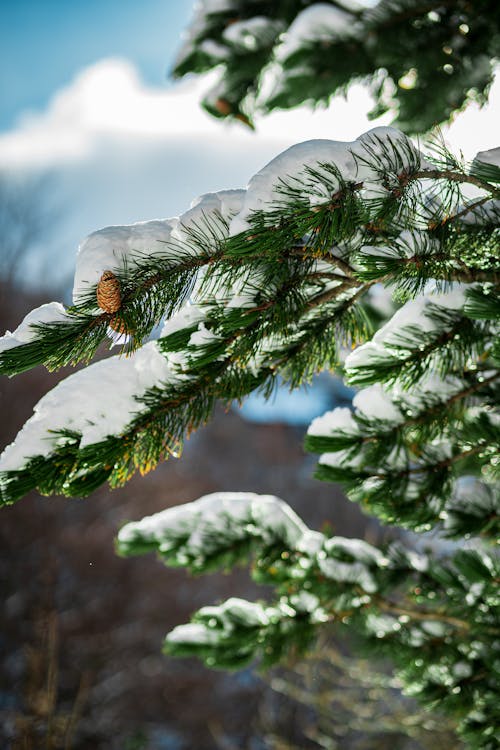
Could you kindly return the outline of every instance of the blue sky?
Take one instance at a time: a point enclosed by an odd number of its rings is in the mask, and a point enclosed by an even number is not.
[[[45,107],[54,91],[68,84],[79,70],[104,57],[118,56],[132,60],[146,83],[157,86],[168,86],[167,73],[180,42],[180,34],[190,18],[193,3],[189,0],[46,0],[1,0],[0,5],[0,130],[11,128],[20,114],[27,110],[39,110]]]

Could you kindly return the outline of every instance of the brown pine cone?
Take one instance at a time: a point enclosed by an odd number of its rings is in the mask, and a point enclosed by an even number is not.
[[[121,296],[120,283],[117,277],[109,270],[105,270],[102,275],[99,281],[96,294],[98,306],[104,311],[110,313],[115,313],[121,308]]]
[[[123,320],[120,316],[115,315],[109,322],[109,327],[116,332],[120,334],[128,334],[130,333],[126,326],[125,322]]]

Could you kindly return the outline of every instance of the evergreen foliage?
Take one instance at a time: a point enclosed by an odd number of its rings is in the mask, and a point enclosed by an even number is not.
[[[351,409],[336,409],[313,421],[306,440],[307,449],[320,455],[317,477],[343,484],[350,499],[383,521],[423,532],[433,529],[455,541],[453,554],[435,556],[396,544],[380,550],[364,542],[310,531],[286,504],[275,498],[244,494],[214,495],[123,527],[118,536],[118,551],[125,556],[155,551],[165,563],[201,573],[252,561],[252,576],[271,587],[273,599],[265,604],[236,599],[200,610],[190,624],[177,627],[166,638],[165,651],[179,655],[198,655],[213,667],[236,668],[258,657],[264,666],[308,647],[319,628],[335,622],[392,657],[407,691],[449,713],[472,748],[498,748],[499,608],[499,560],[493,546],[499,527],[498,403],[500,355],[498,346],[499,286],[500,167],[497,152],[480,153],[471,166],[460,162],[438,143],[424,154],[399,131],[379,127],[350,144],[314,140],[288,149],[251,179],[247,190],[205,195],[180,218],[102,230],[89,237],[78,254],[73,306],[65,308],[55,302],[33,311],[14,332],[0,339],[0,372],[11,375],[41,363],[51,368],[91,359],[106,336],[121,347],[121,354],[105,358],[67,377],[38,403],[33,416],[0,458],[1,502],[12,503],[35,487],[44,494],[87,495],[104,482],[120,486],[137,469],[144,474],[169,455],[179,455],[184,436],[208,419],[217,400],[229,405],[258,387],[269,396],[279,377],[294,388],[322,369],[343,369],[349,382],[360,387]],[[402,307],[374,333],[371,326],[370,297],[375,283],[389,288]],[[111,269],[121,289],[119,309],[108,313],[97,306],[98,279]]]
[[[444,0],[381,0],[370,8],[351,0],[332,0],[320,3],[309,0],[280,0],[270,3],[259,0],[205,0],[199,5],[188,36],[174,69],[175,77],[217,69],[220,77],[202,103],[216,117],[235,117],[250,125],[255,112],[267,112],[276,108],[292,108],[306,101],[312,104],[327,103],[334,93],[342,93],[354,80],[367,83],[376,103],[371,116],[376,117],[388,110],[395,112],[400,128],[411,133],[424,132],[443,121],[470,101],[485,102],[493,74],[492,59],[500,57],[500,10],[494,1]]]

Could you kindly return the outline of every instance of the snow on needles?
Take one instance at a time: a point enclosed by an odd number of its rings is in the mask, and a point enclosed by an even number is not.
[[[464,305],[467,286],[456,285],[450,292],[441,294],[426,294],[408,302],[399,309],[387,323],[378,330],[370,341],[356,348],[346,359],[345,366],[348,374],[369,364],[385,358],[387,349],[397,354],[402,352],[405,330],[413,329],[423,333],[428,333],[438,330],[440,325],[432,316],[433,308],[442,308],[446,310],[459,311]]]
[[[300,177],[308,167],[313,167],[321,173],[323,164],[333,164],[343,182],[361,181],[367,196],[387,191],[380,183],[380,165],[389,170],[401,169],[401,158],[415,164],[420,157],[410,140],[399,131],[388,127],[379,127],[368,131],[353,142],[313,140],[297,144],[284,151],[251,178],[246,190],[226,190],[206,194],[195,200],[187,211],[179,217],[139,222],[128,225],[106,227],[91,234],[81,244],[77,253],[73,295],[75,304],[84,300],[105,270],[117,271],[140,262],[146,256],[159,256],[175,260],[176,247],[196,254],[197,248],[190,245],[189,232],[207,230],[220,235],[226,233],[225,224],[230,223],[229,235],[233,235],[249,229],[251,215],[256,211],[269,209],[279,200],[283,203],[283,197],[277,190],[286,180]],[[329,201],[329,191],[318,184],[318,194],[310,198],[311,202]],[[331,185],[333,177],[330,171],[322,170]]]
[[[403,160],[408,166],[421,165],[422,160],[419,153],[408,138],[398,130],[388,127],[377,127],[362,135],[352,143],[322,139],[308,141],[294,145],[277,156],[255,175],[251,179],[248,185],[241,210],[233,219],[230,226],[230,236],[250,229],[250,218],[254,212],[267,210],[278,201],[282,204],[285,197],[278,191],[285,181],[303,176],[308,166],[324,174],[329,185],[335,181],[331,172],[325,169],[322,165],[333,165],[344,183],[361,182],[364,197],[378,196],[389,191],[381,183],[380,169],[384,168],[390,171],[399,171]],[[331,196],[326,184],[321,195],[321,185],[318,185],[318,195],[311,196],[310,201],[315,203],[326,202]],[[337,181],[336,188],[341,187]]]
[[[36,339],[37,335],[36,325],[51,323],[64,323],[72,320],[66,313],[64,306],[58,302],[50,302],[42,305],[32,310],[23,320],[13,332],[7,331],[4,336],[0,337],[0,352],[28,343]]]
[[[317,43],[322,41],[331,42],[332,38],[349,36],[356,32],[352,14],[346,12],[332,5],[325,3],[316,3],[305,9],[297,15],[284,36],[284,40],[276,49],[276,57],[279,61],[283,61],[290,57],[298,50],[302,49],[305,43]]]
[[[276,497],[251,493],[220,492],[205,496],[192,503],[174,507],[125,526],[119,531],[118,540],[120,545],[128,545],[139,539],[147,543],[156,542],[159,546],[160,552],[167,555],[173,549],[186,560],[200,559],[210,555],[221,544],[218,535],[229,536],[234,540],[257,534],[268,544],[280,538],[289,547],[294,547],[307,530],[306,526],[288,505]]]
[[[276,546],[284,550],[300,552],[304,563],[303,570],[316,563],[324,575],[334,581],[360,584],[366,591],[373,592],[378,588],[372,570],[388,565],[381,552],[364,541],[339,537],[329,538],[308,528],[284,501],[274,496],[240,492],[220,492],[202,497],[193,502],[170,508],[136,522],[127,523],[118,533],[118,549],[125,554],[132,553],[136,544],[140,548],[156,548],[168,563],[202,569],[207,559],[240,543],[253,540],[270,548]],[[243,603],[243,615],[247,611]]]
[[[228,221],[241,207],[244,190],[226,190],[215,193],[208,193],[195,199],[188,210],[178,218],[152,220],[128,225],[106,227],[91,234],[80,245],[77,256],[73,294],[74,303],[78,303],[99,280],[104,270],[120,270],[126,265],[130,266],[139,262],[145,256],[161,256],[175,259],[176,245],[181,245],[184,253],[189,249],[194,252],[194,248],[189,248],[189,231],[202,229],[207,224],[213,232],[217,226],[217,220]]]
[[[270,210],[282,196],[276,189],[286,180],[300,177],[309,166],[324,174],[330,190],[335,176],[323,166],[333,164],[342,182],[361,181],[361,191],[384,190],[376,165],[396,174],[402,164],[415,165],[421,157],[406,136],[391,128],[375,128],[352,142],[320,140],[297,144],[279,155],[252,178],[246,190],[228,190],[207,194],[194,201],[190,209],[178,218],[147,221],[125,226],[107,227],[91,234],[81,245],[77,256],[73,296],[76,303],[87,299],[105,269],[119,271],[140,262],[146,256],[156,256],[174,263],[178,257],[184,259],[193,253],[210,252],[210,236],[215,246],[228,234],[233,235],[249,228],[252,215],[257,210]],[[200,308],[192,306],[181,311],[178,318],[166,322],[162,336],[188,326],[197,326],[189,342],[187,351],[162,355],[155,343],[150,342],[129,358],[111,358],[72,375],[47,394],[35,408],[35,413],[0,459],[0,469],[20,469],[30,456],[51,454],[59,438],[48,430],[69,430],[81,434],[81,446],[100,442],[109,435],[120,435],[139,409],[136,398],[152,387],[187,377],[179,371],[185,360],[214,340],[214,335],[204,324]],[[31,312],[13,334],[9,333],[0,340],[0,350],[22,345],[37,336],[32,324],[46,322],[64,322],[71,319],[59,303],[51,303]],[[328,188],[319,184],[317,193],[310,200],[329,200]],[[238,287],[235,292],[239,304],[248,304],[248,289]],[[393,323],[389,323],[375,336],[376,346],[382,335],[387,335]],[[193,242],[192,234],[203,233],[201,243]],[[361,347],[350,356],[359,358],[363,351]],[[202,303],[203,299],[194,298],[193,303]]]
[[[173,381],[176,376],[170,368],[166,358],[160,353],[155,342],[149,342],[130,357],[112,357],[98,362],[71,375],[57,385],[42,398],[35,407],[33,416],[27,421],[14,442],[7,446],[0,458],[0,471],[21,469],[32,456],[49,456],[64,439],[53,431],[68,430],[81,434],[80,447],[102,441],[111,435],[119,435],[140,409],[136,398],[155,385],[159,386],[164,382]]]

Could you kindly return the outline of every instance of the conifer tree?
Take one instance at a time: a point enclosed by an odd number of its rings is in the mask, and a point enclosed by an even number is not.
[[[400,128],[409,133],[423,132],[445,120],[471,100],[484,102],[493,77],[493,58],[500,58],[500,7],[494,0],[379,0],[376,4],[351,0],[331,0],[324,2],[309,0],[276,0],[271,3],[260,0],[204,0],[198,4],[196,14],[173,71],[176,77],[218,69],[218,81],[206,95],[202,104],[216,117],[235,117],[251,125],[254,114],[278,108],[288,109],[306,101],[312,104],[325,103],[336,93],[342,93],[352,81],[363,81],[369,88],[376,102],[371,116],[376,117],[388,110],[396,111]]]
[[[359,388],[351,409],[338,408],[312,421],[306,440],[307,450],[320,455],[316,477],[342,484],[349,498],[383,522],[420,533],[433,529],[454,542],[454,552],[438,556],[396,543],[381,547],[309,529],[282,499],[248,493],[217,493],[122,526],[116,544],[122,556],[155,551],[163,562],[198,574],[251,561],[252,577],[270,587],[274,597],[267,603],[234,599],[204,608],[165,637],[166,653],[198,656],[212,667],[237,668],[257,658],[264,667],[309,646],[320,629],[333,622],[391,658],[408,692],[448,713],[471,748],[498,748],[500,653],[500,561],[493,545],[499,532],[499,319],[500,149],[479,153],[469,165],[452,155],[439,140],[421,149],[398,130],[378,127],[350,143],[321,140],[298,144],[276,157],[250,180],[247,190],[227,190],[202,196],[180,217],[99,230],[85,240],[77,256],[72,306],[51,302],[31,312],[14,332],[0,338],[0,372],[11,376],[42,363],[49,369],[91,360],[103,339],[118,345],[121,353],[87,366],[66,378],[39,402],[32,417],[0,458],[1,503],[13,503],[35,487],[44,494],[85,496],[105,482],[119,487],[137,470],[145,474],[161,460],[180,454],[184,436],[208,420],[217,400],[228,405],[256,389],[271,395],[279,377],[293,389],[321,370],[342,368],[349,383]],[[377,283],[389,288],[403,306],[374,333],[369,314],[370,294]]]

